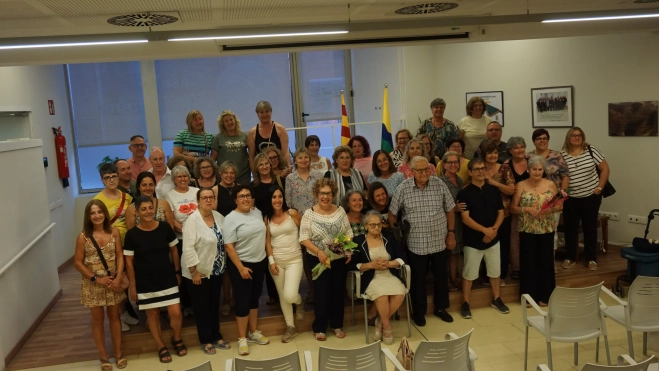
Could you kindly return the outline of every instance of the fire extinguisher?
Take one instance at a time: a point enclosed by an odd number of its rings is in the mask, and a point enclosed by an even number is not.
[[[59,176],[62,179],[63,187],[69,187],[68,177],[69,179],[69,168],[66,147],[66,140],[62,133],[61,126],[57,128],[52,128],[55,138],[56,155],[57,159]]]

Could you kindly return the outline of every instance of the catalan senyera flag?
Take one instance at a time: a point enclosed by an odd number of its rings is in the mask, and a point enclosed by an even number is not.
[[[347,116],[347,112],[345,104],[344,95],[342,91],[341,95],[342,113],[341,139],[341,145],[343,145],[347,146],[349,141],[350,141],[351,135],[349,127],[349,121]]]
[[[384,91],[384,100],[382,108],[382,130],[381,145],[381,149],[387,153],[392,152],[394,148],[393,144],[388,106],[388,88],[385,84]]]

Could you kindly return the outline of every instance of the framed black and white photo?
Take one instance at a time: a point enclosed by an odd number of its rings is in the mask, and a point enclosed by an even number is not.
[[[503,91],[491,91],[487,92],[472,92],[466,93],[466,103],[473,97],[477,96],[481,98],[486,102],[487,106],[485,109],[484,115],[488,116],[492,121],[496,121],[500,123],[502,127],[504,126],[503,101]]]
[[[562,86],[558,87],[535,88],[531,89],[532,101],[532,127],[537,128],[566,128],[575,126],[574,125],[573,86]]]

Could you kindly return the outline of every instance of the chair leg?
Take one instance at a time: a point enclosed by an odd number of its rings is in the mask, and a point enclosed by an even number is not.
[[[647,356],[647,332],[643,332],[643,347],[642,351],[643,355]]]
[[[607,363],[610,367],[611,366],[611,362],[609,349],[608,340],[608,336],[606,335],[604,335],[605,348],[607,357]]]
[[[547,342],[547,349],[548,363],[550,370],[553,370],[552,349],[551,351],[551,342]]]
[[[364,297],[363,303],[364,301],[364,315],[365,335],[365,339],[367,345],[369,342],[368,316],[367,301]]]
[[[574,344],[574,364],[575,366],[578,365],[578,344],[576,341]]]
[[[355,324],[355,311],[354,298],[355,282],[354,275],[351,274],[351,283],[352,291],[350,297],[351,295],[351,312],[352,316],[351,321],[352,326],[356,325]]]
[[[410,307],[409,298],[409,294],[410,293],[406,294],[406,312],[408,327],[408,337],[411,337],[411,320]]]
[[[633,345],[632,337],[632,333],[631,331],[627,331],[628,342],[629,350],[629,354],[632,359],[635,359]]]
[[[599,339],[600,341],[599,335],[596,340],[596,362],[600,361],[599,360],[599,346],[600,342]]]
[[[524,365],[524,370],[527,371],[527,367],[528,351],[528,336],[529,328],[527,325],[525,328],[525,346]]]

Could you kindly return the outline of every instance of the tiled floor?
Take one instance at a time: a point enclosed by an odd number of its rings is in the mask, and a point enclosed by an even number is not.
[[[433,316],[427,316],[427,323],[425,327],[412,327],[411,345],[413,350],[421,340],[443,340],[446,332],[454,332],[461,335],[474,328],[469,346],[477,353],[476,370],[481,371],[512,371],[523,370],[524,350],[524,328],[522,324],[521,309],[519,303],[510,303],[511,314],[503,315],[490,308],[473,309],[473,319],[467,320],[460,318],[458,313],[452,313],[455,320],[452,324],[445,323]],[[303,363],[303,351],[310,350],[315,364],[317,360],[319,346],[334,348],[356,348],[364,345],[364,337],[363,326],[346,327],[347,337],[341,340],[331,336],[324,342],[315,341],[311,332],[301,333],[291,343],[282,344],[279,337],[272,337],[270,345],[262,346],[250,344],[251,353],[248,357],[252,359],[263,359],[275,357],[298,351]],[[237,343],[232,341],[234,348],[229,351],[219,351],[215,356],[207,356],[197,347],[189,350],[189,354],[182,358],[174,357],[174,361],[166,365],[160,363],[155,353],[128,357],[129,363],[127,370],[184,370],[210,360],[214,370],[224,370],[226,358],[237,357]],[[579,343],[579,366],[573,366],[573,344],[552,343],[554,371],[571,370],[580,370],[584,363],[595,363],[595,340]],[[626,333],[622,327],[607,320],[611,358],[614,363],[618,355],[629,353],[627,346]],[[545,342],[535,330],[531,329],[529,344],[529,370],[534,370],[538,363],[547,363]],[[100,370],[98,360],[31,369],[35,371],[58,370]],[[407,333],[406,320],[392,322],[397,343],[388,347],[395,353],[401,336]],[[647,358],[642,355],[642,334],[634,333],[634,344],[637,362]],[[603,342],[601,340],[600,363],[604,364],[606,360]],[[649,355],[658,355],[658,352],[648,351]],[[388,370],[393,370],[392,365],[388,363]],[[611,300],[604,299],[609,304],[613,304]]]

